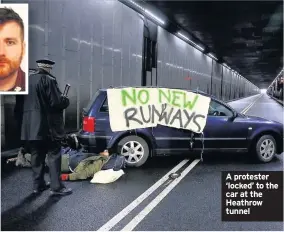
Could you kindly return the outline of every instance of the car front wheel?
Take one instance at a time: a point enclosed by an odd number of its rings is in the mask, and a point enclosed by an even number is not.
[[[120,140],[118,144],[118,152],[125,157],[126,165],[129,167],[139,167],[143,165],[147,160],[149,156],[149,147],[146,141],[142,138],[138,136],[127,136]]]
[[[269,162],[275,157],[276,153],[276,142],[272,135],[263,135],[258,141],[256,145],[256,153],[257,157],[260,162],[265,163]]]

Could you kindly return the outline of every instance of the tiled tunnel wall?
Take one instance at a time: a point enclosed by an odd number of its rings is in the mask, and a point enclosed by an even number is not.
[[[143,36],[144,23],[138,13],[118,1],[100,0],[86,0],[82,1],[70,0],[2,0],[2,3],[29,3],[29,68],[35,68],[37,59],[46,58],[53,59],[56,63],[53,73],[57,78],[60,86],[63,90],[66,83],[71,83],[71,88],[69,93],[71,105],[65,112],[65,122],[67,131],[79,130],[81,123],[81,110],[88,102],[97,89],[111,86],[141,86],[142,70]],[[223,67],[223,94],[222,99],[227,100],[252,95],[257,93],[252,86],[247,86],[246,92],[237,92],[243,82],[237,82],[237,76],[210,58],[172,34],[159,27],[158,32],[158,52],[157,85],[175,88],[199,89],[206,92],[210,91],[212,64],[213,70],[212,94],[221,98],[221,75]],[[3,102],[5,114],[3,116],[5,132],[5,140],[1,139],[5,149],[17,147],[19,142],[14,140],[15,126],[13,115],[13,110],[15,102],[15,96],[4,96]],[[184,79],[189,76],[191,80]]]

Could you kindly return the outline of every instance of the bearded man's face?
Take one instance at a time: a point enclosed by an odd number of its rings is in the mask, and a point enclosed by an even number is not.
[[[23,41],[22,31],[21,30],[20,25],[13,21],[9,21],[2,24],[0,24],[0,79],[3,79],[8,78],[12,75],[17,72],[21,64],[23,56],[25,52],[25,45]]]

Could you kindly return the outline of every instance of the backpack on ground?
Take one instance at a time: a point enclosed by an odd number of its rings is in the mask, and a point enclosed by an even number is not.
[[[126,166],[125,157],[121,155],[116,154],[112,154],[114,155],[111,155],[108,161],[103,166],[101,170],[105,170],[112,169],[115,171],[117,171],[121,169],[124,169]]]

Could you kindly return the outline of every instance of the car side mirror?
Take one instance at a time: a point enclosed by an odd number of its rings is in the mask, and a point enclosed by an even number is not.
[[[229,121],[234,121],[235,118],[238,117],[238,113],[235,111],[233,111],[233,115],[229,118]]]
[[[234,118],[238,117],[239,116],[238,112],[234,111]]]

